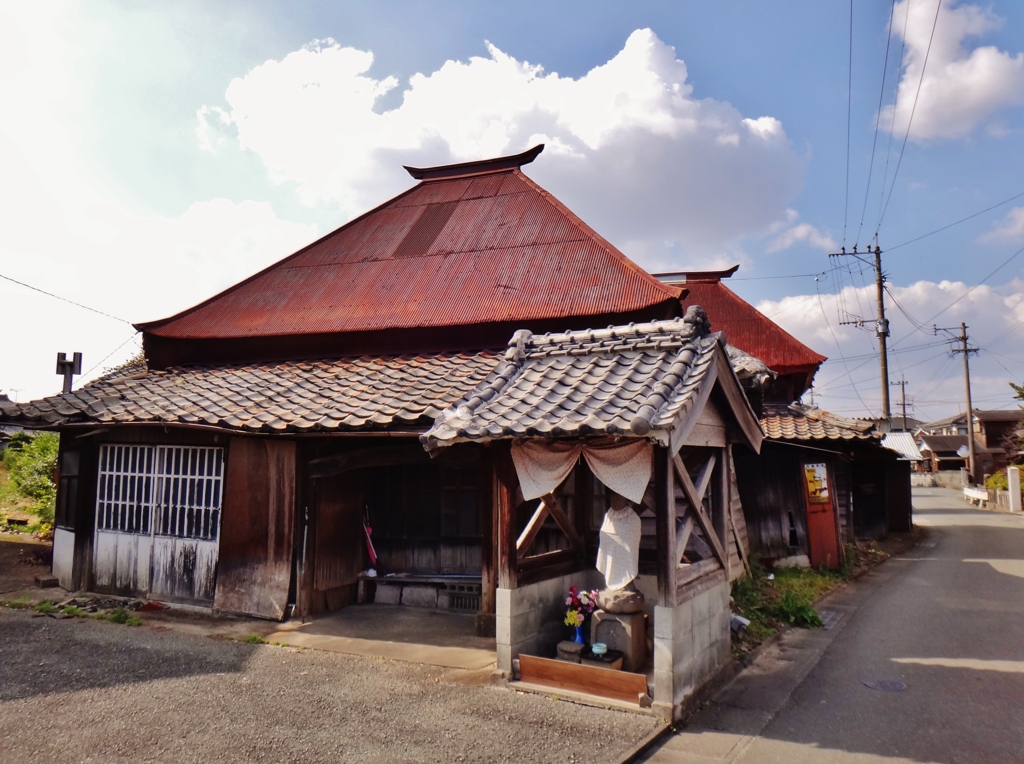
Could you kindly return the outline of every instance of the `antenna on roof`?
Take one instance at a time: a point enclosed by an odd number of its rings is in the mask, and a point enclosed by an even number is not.
[[[63,393],[70,393],[72,388],[73,376],[81,374],[82,364],[82,352],[75,352],[72,359],[68,360],[65,353],[60,352],[57,354],[56,369],[56,374],[63,376]]]

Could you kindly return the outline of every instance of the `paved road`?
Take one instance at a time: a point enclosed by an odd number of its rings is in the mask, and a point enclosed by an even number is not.
[[[926,540],[908,553],[893,559],[827,604],[844,616],[833,632],[801,632],[784,641],[721,693],[710,707],[648,759],[659,764],[711,762],[815,762],[843,764],[866,762],[1024,762],[1024,518],[970,508],[952,490],[915,488],[915,522],[927,528]],[[876,680],[905,683],[907,689],[897,692],[870,689],[863,682]]]

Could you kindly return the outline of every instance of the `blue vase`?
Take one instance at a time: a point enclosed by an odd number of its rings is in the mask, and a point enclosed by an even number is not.
[[[585,644],[583,633],[583,628],[580,624],[575,627],[575,637],[574,642],[577,644]]]

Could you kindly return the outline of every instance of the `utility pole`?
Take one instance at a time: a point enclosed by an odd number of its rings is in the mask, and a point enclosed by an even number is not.
[[[968,463],[969,481],[972,485],[975,481],[976,469],[976,459],[973,422],[973,412],[971,396],[969,361],[969,354],[978,352],[978,348],[968,347],[968,339],[966,324],[962,322],[960,326],[960,334],[956,339],[961,343],[961,347],[952,349],[953,354],[963,353],[965,390],[966,396],[969,462]]]
[[[905,390],[906,382],[905,378],[900,378],[902,379],[889,383],[893,386],[899,386],[901,390],[902,426],[902,430],[907,431],[907,412],[906,408],[907,404]]]
[[[891,423],[891,419],[887,354],[887,338],[889,334],[888,322],[885,316],[884,299],[884,278],[881,265],[881,250],[877,243],[874,249],[874,264],[876,276],[876,291],[878,316],[876,326],[876,336],[878,337],[881,378],[882,404],[882,416]]]
[[[853,256],[865,263],[873,266],[875,272],[877,311],[875,330],[879,345],[879,359],[880,365],[882,418],[891,425],[891,418],[887,348],[887,339],[889,335],[889,325],[885,315],[884,294],[884,286],[885,278],[882,270],[880,246],[876,244],[873,249],[869,244],[864,254],[874,254],[873,264],[859,255],[855,244],[851,253],[846,252],[844,246],[839,253],[831,253],[829,257]],[[854,324],[863,327],[865,322],[863,318],[852,321],[840,321],[840,325]]]

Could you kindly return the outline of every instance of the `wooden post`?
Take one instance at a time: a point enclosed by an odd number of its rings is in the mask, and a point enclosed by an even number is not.
[[[719,479],[716,486],[713,480],[712,506],[715,510],[715,521],[716,531],[720,531],[720,538],[725,552],[725,567],[728,581],[732,581],[731,565],[732,529],[729,482],[727,455],[727,449],[720,449],[717,468]]]
[[[477,618],[476,628],[478,636],[494,636],[495,628],[497,573],[496,556],[497,547],[494,537],[496,503],[493,488],[491,502],[482,502],[480,518],[481,542],[481,606]],[[484,480],[493,476],[493,449],[486,449],[483,460]]]
[[[655,445],[654,454],[654,496],[656,524],[657,572],[660,605],[664,607],[674,607],[676,603],[676,571],[679,561],[675,558],[676,546],[676,517],[673,478],[673,473],[669,461],[671,457],[667,448]]]
[[[499,588],[512,589],[517,588],[517,536],[513,503],[515,484],[515,469],[511,459],[510,443],[500,441],[492,444],[491,465],[493,513],[494,523],[492,531],[492,542],[497,548],[497,560],[498,564],[497,579]]]

